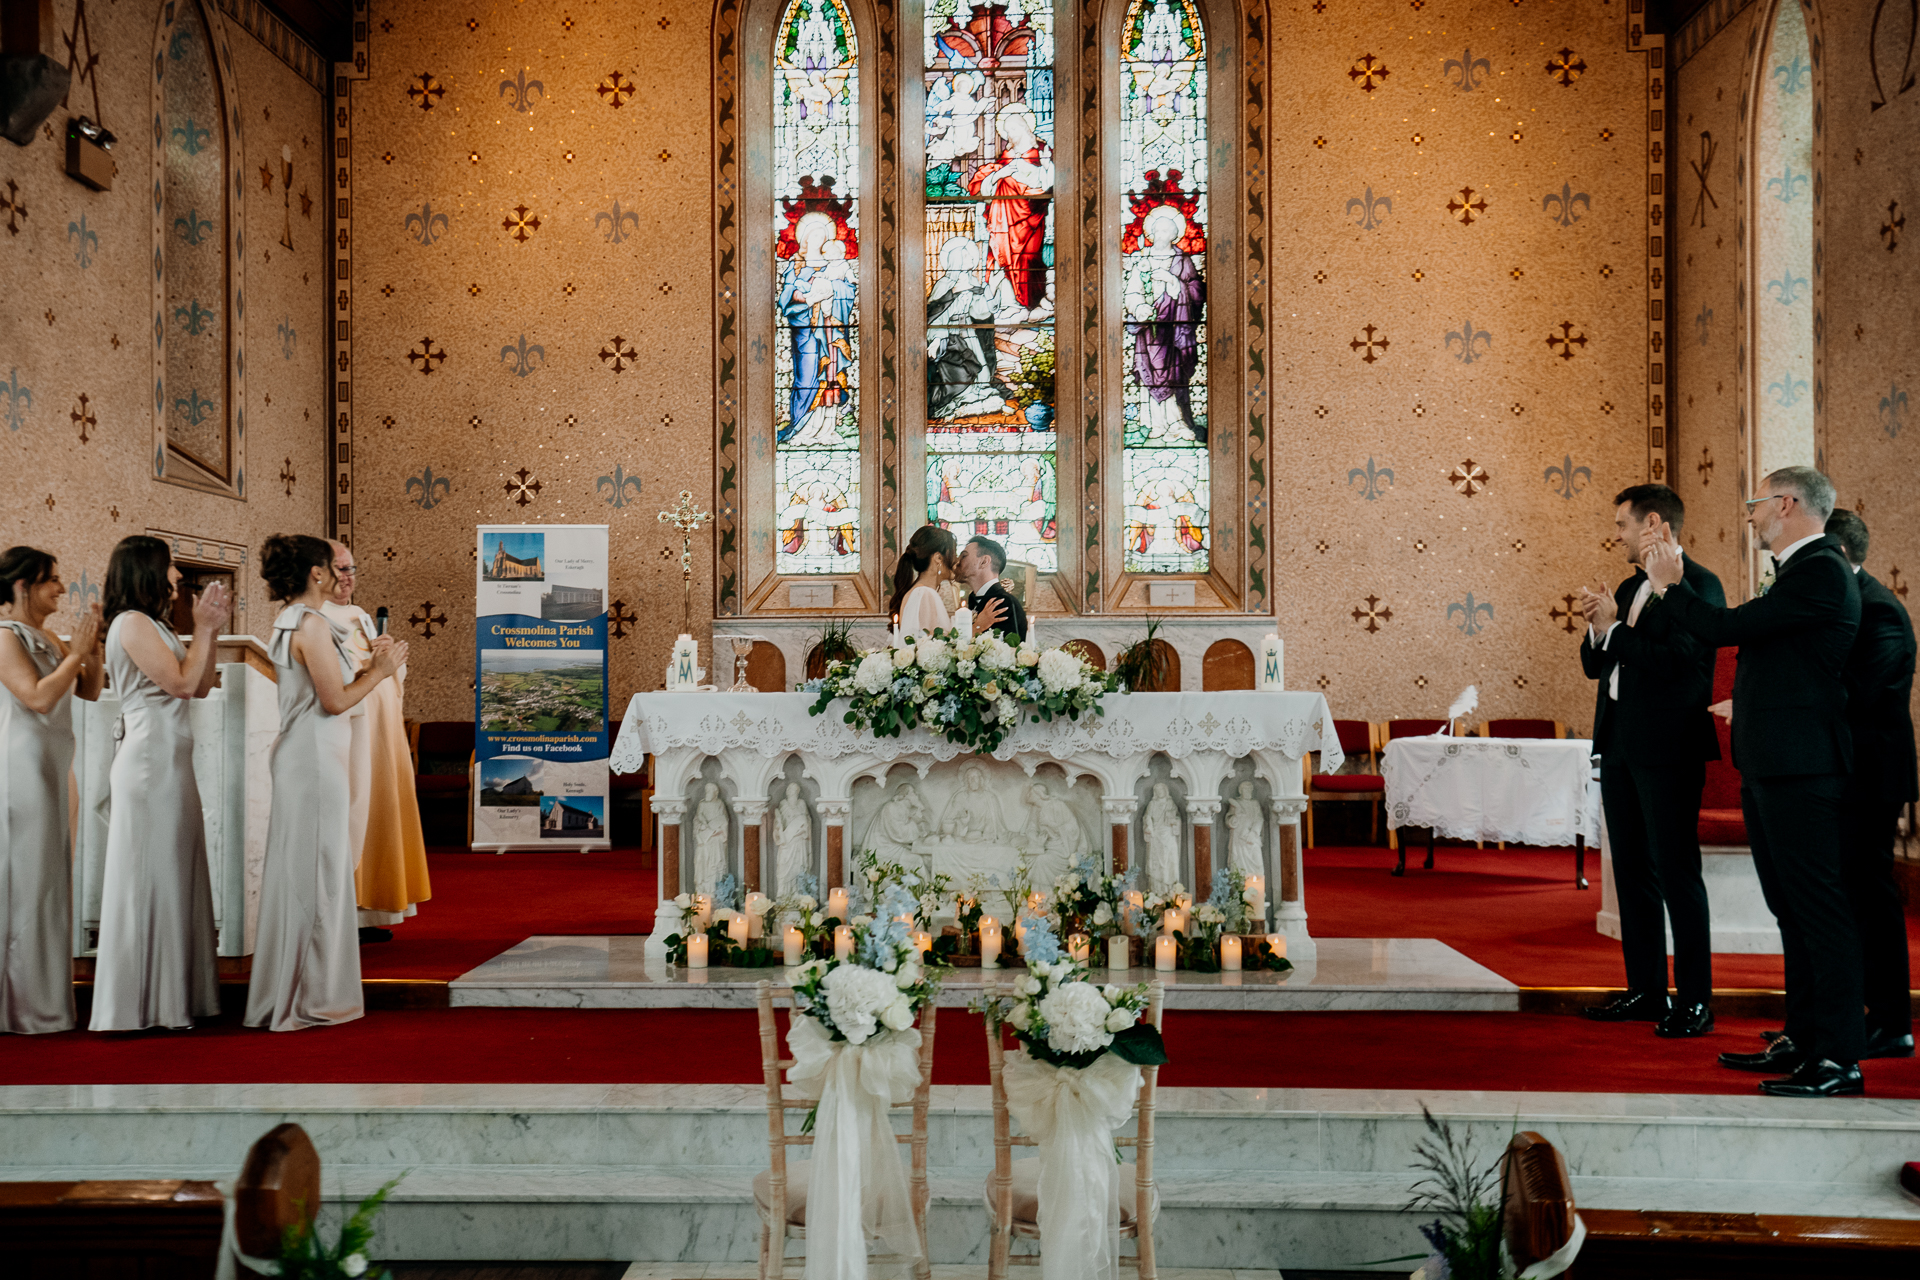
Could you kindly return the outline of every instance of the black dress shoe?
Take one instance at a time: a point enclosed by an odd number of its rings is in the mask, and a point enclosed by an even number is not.
[[[1676,1006],[1656,1026],[1655,1035],[1665,1038],[1686,1038],[1702,1036],[1711,1032],[1715,1026],[1711,1008],[1703,1002]]]
[[[1773,1096],[1811,1098],[1847,1096],[1861,1096],[1865,1093],[1863,1076],[1857,1064],[1839,1064],[1827,1059],[1815,1059],[1805,1062],[1788,1078],[1762,1081],[1758,1087],[1761,1092]]]
[[[1805,1060],[1805,1055],[1796,1048],[1789,1037],[1781,1035],[1769,1043],[1768,1047],[1761,1052],[1748,1054],[1734,1053],[1721,1053],[1718,1057],[1719,1065],[1734,1069],[1772,1074],[1796,1071]]]
[[[1770,1043],[1787,1033],[1783,1030],[1764,1030],[1759,1033],[1759,1037],[1763,1042]]]
[[[1912,1033],[1896,1034],[1885,1030],[1869,1029],[1861,1058],[1912,1058],[1915,1053],[1915,1041]]]
[[[1665,1018],[1670,1010],[1667,996],[1628,992],[1617,995],[1600,1005],[1587,1007],[1582,1011],[1588,1019],[1604,1022],[1641,1021],[1658,1022]]]
[[[358,931],[358,940],[360,945],[366,945],[391,941],[394,933],[389,929],[371,926],[361,926]]]

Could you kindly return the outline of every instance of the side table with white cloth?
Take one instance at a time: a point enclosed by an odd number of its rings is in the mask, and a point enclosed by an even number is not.
[[[991,755],[975,754],[922,728],[884,739],[845,724],[843,703],[813,717],[814,694],[643,691],[628,706],[610,761],[614,773],[632,773],[655,757],[653,812],[659,820],[659,907],[647,954],[664,954],[663,939],[682,928],[678,894],[711,892],[720,875],[730,872],[743,889],[778,896],[811,874],[821,890],[847,885],[848,855],[871,849],[883,862],[916,858],[960,889],[974,875],[1001,874],[1024,862],[1035,885],[1049,884],[1090,851],[1118,872],[1178,842],[1174,878],[1204,899],[1217,865],[1258,876],[1295,964],[1314,959],[1300,870],[1298,819],[1305,806],[1300,761],[1317,750],[1330,770],[1342,759],[1328,704],[1318,692],[1236,692],[1107,694],[1104,714],[1021,724]],[[1165,819],[1169,799],[1178,816],[1176,838]]]
[[[1429,831],[1425,868],[1432,869],[1434,836],[1552,846],[1574,845],[1576,855],[1576,887],[1590,887],[1584,872],[1586,843],[1600,839],[1600,808],[1589,740],[1576,739],[1465,738],[1437,735],[1396,739],[1387,745],[1382,762],[1389,827],[1426,827]],[[1406,852],[1402,841],[1393,875],[1404,875]]]

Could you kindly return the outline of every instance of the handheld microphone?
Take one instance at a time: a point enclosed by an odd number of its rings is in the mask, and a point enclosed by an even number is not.
[[[387,634],[389,619],[389,608],[383,605],[377,608],[374,615],[376,636]]]

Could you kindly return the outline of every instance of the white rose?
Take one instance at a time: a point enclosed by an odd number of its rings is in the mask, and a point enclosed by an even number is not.
[[[921,970],[917,964],[910,962],[901,966],[895,975],[895,984],[897,988],[904,990],[918,984],[921,979]]]
[[[817,900],[813,897],[809,895],[800,895],[796,902],[797,907],[804,911],[811,911],[818,906]]]
[[[956,663],[958,674],[964,678],[970,678],[974,675],[978,664],[972,659],[963,658]]]
[[[902,669],[912,666],[915,661],[915,647],[909,644],[896,649],[892,651],[891,660],[893,666],[897,669]]]
[[[719,923],[724,923],[735,917],[738,913],[734,909],[726,907],[716,908],[713,914],[714,920]]]
[[[360,1277],[368,1270],[369,1261],[365,1254],[356,1252],[341,1260],[341,1268],[348,1277]]]
[[[692,895],[683,893],[676,896],[673,900],[674,904],[683,910],[691,909],[692,903]]]
[[[913,1013],[908,1001],[903,998],[898,999],[888,1006],[882,1015],[882,1020],[888,1028],[898,1031],[906,1030],[913,1025]]]
[[[1105,1021],[1105,1028],[1107,1032],[1116,1034],[1125,1030],[1135,1023],[1135,1015],[1131,1010],[1124,1008],[1112,1008]]]
[[[1016,662],[1019,667],[1036,667],[1039,661],[1039,654],[1034,650],[1023,647],[1017,654]]]
[[[1109,904],[1102,902],[1097,906],[1092,918],[1094,925],[1104,925],[1110,923],[1113,919],[1113,913]]]
[[[867,655],[861,661],[853,681],[860,691],[870,694],[879,694],[889,685],[894,662],[885,651],[878,651]]]
[[[1042,987],[1042,983],[1030,973],[1021,977],[1018,981],[1018,990],[1023,994],[1031,995],[1038,994]],[[1031,966],[1036,969],[1041,966]]]
[[[938,671],[947,663],[949,654],[948,646],[942,641],[930,639],[915,646],[916,660],[919,666],[925,671]]]
[[[1017,1030],[1025,1030],[1030,1025],[1031,1015],[1029,1007],[1023,1003],[1014,1005],[1008,1013],[1006,1021]]]
[[[1003,670],[1013,665],[1015,654],[1013,649],[995,633],[981,641],[978,657],[979,664],[989,670]]]

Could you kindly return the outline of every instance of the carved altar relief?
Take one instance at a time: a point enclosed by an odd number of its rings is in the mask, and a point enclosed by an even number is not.
[[[973,877],[998,876],[1004,884],[1017,861],[1027,861],[1035,885],[1047,884],[1096,847],[1095,834],[1100,830],[1098,785],[1069,786],[1063,771],[1044,766],[1031,777],[1020,766],[989,759],[971,758],[932,766],[923,779],[897,768],[884,786],[864,778],[853,789],[853,826],[857,850],[869,850],[885,861],[919,860],[932,873],[949,875],[957,887]]]

